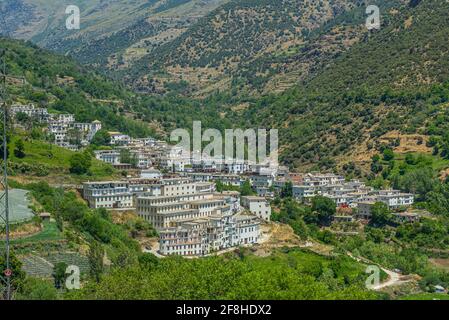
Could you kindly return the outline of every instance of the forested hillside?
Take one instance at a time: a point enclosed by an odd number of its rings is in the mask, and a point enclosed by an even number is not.
[[[112,129],[124,132],[136,137],[141,137],[154,134],[163,136],[172,129],[181,126],[186,127],[191,124],[194,119],[201,119],[215,121],[218,128],[222,128],[221,120],[216,118],[215,108],[206,108],[201,103],[174,96],[160,97],[143,96],[135,94],[127,89],[122,85],[79,65],[73,59],[51,53],[32,44],[14,40],[8,40],[0,38],[0,47],[9,47],[6,58],[8,78],[8,91],[10,102],[33,103],[40,107],[47,107],[52,112],[67,112],[75,114],[77,121],[86,121],[101,120],[106,129]]]
[[[346,52],[334,59],[321,71],[295,88],[279,96],[272,95],[265,97],[239,112],[241,119],[245,119],[246,125],[257,123],[269,127],[280,128],[283,145],[287,147],[283,154],[286,162],[298,165],[306,163],[318,163],[323,167],[333,168],[335,160],[346,161],[368,160],[389,139],[385,135],[391,134],[396,135],[391,140],[404,138],[406,134],[410,135],[417,134],[415,146],[410,151],[416,150],[429,139],[429,135],[443,136],[445,131],[445,119],[447,112],[449,70],[448,61],[449,44],[445,39],[449,31],[448,15],[449,7],[445,1],[423,1],[414,6],[406,4],[387,21],[379,31],[372,32]]]
[[[8,47],[6,59],[7,65],[9,97],[12,102],[35,103],[39,106],[48,108],[55,111],[60,111],[73,113],[79,121],[92,121],[100,118],[107,128],[113,128],[127,132],[133,135],[142,135],[150,131],[147,125],[133,120],[120,113],[119,109],[125,107],[133,95],[120,85],[77,65],[74,61],[68,58],[50,53],[33,45],[16,41],[0,39],[0,47]]]
[[[130,79],[138,79],[136,86],[139,90],[153,90],[145,76],[164,82],[175,81],[184,82],[191,87],[191,94],[202,95],[218,90],[237,88],[241,91],[248,90],[253,93],[281,92],[308,78],[324,65],[359,41],[368,30],[364,28],[366,1],[360,0],[342,1],[338,0],[326,1],[306,1],[298,0],[272,1],[247,0],[243,1],[232,1],[220,7],[202,19],[179,37],[161,46],[129,68]],[[402,1],[372,1],[368,4],[378,4],[387,19],[391,9],[399,6]]]
[[[135,0],[131,1],[125,0],[106,1],[98,0],[9,0],[0,5],[0,21],[5,21],[0,30],[0,34],[10,34],[16,38],[30,40],[42,47],[61,53],[71,55],[80,62],[93,65],[104,71],[113,70],[131,65],[133,61],[145,55],[161,44],[173,40],[200,18],[227,0]],[[68,5],[76,5],[80,8],[81,25],[79,30],[66,30],[66,20],[69,16],[65,11]]]
[[[213,82],[223,90],[215,91],[201,99],[184,98],[181,94],[192,92],[188,81],[165,84],[171,93],[161,96],[134,94],[115,83],[78,67],[68,58],[54,56],[35,47],[14,43],[15,57],[24,56],[10,68],[16,76],[24,76],[26,80],[25,90],[16,90],[17,96],[26,101],[34,101],[56,110],[73,112],[83,120],[102,119],[108,127],[138,135],[156,132],[162,135],[174,128],[190,128],[194,120],[203,120],[203,128],[260,127],[280,129],[282,161],[293,167],[303,166],[332,169],[336,166],[360,166],[359,170],[369,170],[371,157],[386,147],[391,147],[400,152],[434,152],[444,156],[446,104],[448,100],[448,43],[445,38],[448,33],[448,6],[444,0],[415,2],[404,1],[388,2],[381,1],[382,25],[380,30],[358,32],[364,28],[365,7],[359,3],[350,8],[337,1],[331,9],[312,2],[322,17],[306,31],[307,46],[288,58],[291,63],[285,65],[286,70],[295,65],[307,70],[299,79],[293,88],[279,94],[272,90],[262,96],[245,93],[246,80],[252,76],[256,83],[264,83],[269,86],[271,80],[283,74],[273,69],[273,77],[266,77],[251,68],[274,64],[266,50],[271,39],[284,41],[288,36],[270,38],[262,35],[264,29],[270,34],[290,15],[273,16],[280,18],[276,22],[265,27],[261,19],[255,19],[248,32],[265,41],[248,41],[244,37],[237,41],[233,35],[224,33],[220,41],[213,34],[219,27],[210,30],[211,50],[199,50],[206,42],[192,40],[194,34],[200,36],[202,25],[222,11],[218,10],[175,41],[179,44],[191,43],[193,51],[171,48],[169,57],[178,66],[193,64],[198,71],[220,63],[219,57],[242,55],[263,52],[256,60],[242,59],[237,69],[240,75],[232,75],[232,85],[227,90],[221,81]],[[274,10],[269,2],[249,2],[238,4],[246,8],[242,11],[232,2],[224,6],[239,17],[256,3],[261,13],[270,14]],[[332,33],[335,39],[341,39],[340,28],[347,29],[354,41],[338,50],[327,41]],[[316,16],[305,10],[305,20],[315,20]],[[163,53],[168,47],[163,46],[154,52]],[[293,3],[286,1],[286,11]],[[187,56],[196,50],[199,55]],[[243,62],[252,67],[245,69]]]

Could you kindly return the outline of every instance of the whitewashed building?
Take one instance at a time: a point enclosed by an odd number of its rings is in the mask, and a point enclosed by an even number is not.
[[[152,179],[158,179],[162,178],[162,173],[158,170],[154,168],[148,168],[150,169],[145,169],[141,170],[140,175],[141,178]]]
[[[411,206],[414,202],[414,196],[413,194],[403,193],[397,190],[381,190],[377,192],[377,201],[383,202],[383,203],[387,204],[388,207],[394,209],[401,207],[406,207]]]
[[[138,196],[136,200],[136,210],[138,215],[158,229],[169,227],[173,225],[173,223],[184,220],[188,220],[201,218],[231,210],[230,206],[226,206],[226,203],[223,198],[214,196],[215,188],[215,183],[194,183],[187,179],[164,179],[162,182],[160,195]]]
[[[120,158],[121,160],[120,152],[115,150],[96,150],[94,152],[96,159],[113,165],[120,164]]]
[[[45,108],[37,108],[34,104],[30,104],[26,105],[14,104],[16,105],[11,106],[10,111],[13,118],[17,118],[17,115],[21,113],[25,114],[30,118],[31,118],[40,122],[47,122],[50,116],[47,109]]]
[[[91,208],[122,209],[130,209],[135,208],[135,197],[140,194],[145,195],[161,195],[161,184],[160,180],[154,179],[128,179],[130,180],[116,181],[92,182],[87,182],[83,183],[83,197],[88,203]]]
[[[202,256],[221,250],[241,245],[250,245],[258,243],[260,239],[260,222],[253,216],[222,214],[210,216],[206,218],[180,222],[177,226],[166,228],[160,231],[159,252],[163,255]]]
[[[251,196],[245,196],[241,198],[242,200],[242,206],[261,219],[265,220],[266,221],[270,221],[271,217],[271,207],[270,205],[265,198],[261,197]]]
[[[110,139],[110,144],[113,145],[120,146],[124,146],[128,145],[131,141],[131,139],[128,135],[118,132],[108,132],[109,135],[111,140]]]

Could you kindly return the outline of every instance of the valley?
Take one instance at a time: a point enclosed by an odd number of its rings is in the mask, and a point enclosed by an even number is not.
[[[449,237],[449,6],[446,0],[325,0],[13,0],[0,3],[0,48],[5,49],[4,103],[9,106],[5,138],[9,187],[27,201],[18,202],[27,216],[11,224],[11,262],[0,255],[0,270],[10,268],[15,299],[74,300],[119,299],[128,300],[353,300],[446,299],[449,286],[448,259]],[[279,166],[217,156],[214,151],[225,145],[216,138],[229,129],[263,129],[279,131]],[[81,29],[67,30],[65,7],[70,4],[80,8]],[[380,29],[366,28],[366,5],[379,6]],[[67,267],[78,266],[81,286],[75,290],[65,287]],[[177,128],[189,137],[188,156],[170,138]],[[250,138],[235,142],[249,158]],[[379,270],[374,288],[367,285],[370,270]],[[213,157],[200,152],[215,143]],[[200,137],[199,150],[190,142],[191,135]],[[202,132],[196,132],[193,123],[201,120]],[[216,129],[208,141],[207,128]],[[6,240],[6,231],[0,230],[0,238]]]

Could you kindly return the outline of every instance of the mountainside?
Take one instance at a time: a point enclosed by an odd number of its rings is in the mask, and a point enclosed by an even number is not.
[[[367,31],[363,26],[366,16],[364,11],[368,4],[377,4],[385,14],[389,9],[407,0],[377,0],[368,2],[364,0],[334,0],[328,1],[278,0],[153,0],[77,1],[55,0],[48,1],[20,0],[10,0],[3,8],[0,14],[7,23],[7,30],[0,29],[4,34],[6,30],[16,37],[29,40],[43,47],[72,56],[80,62],[94,66],[145,93],[163,93],[176,91],[191,96],[204,96],[217,90],[234,89],[252,94],[257,93],[282,92],[313,74],[324,65],[359,41]],[[81,12],[81,30],[65,30],[66,15],[64,11],[68,4],[79,5]]]
[[[420,152],[441,154],[445,147],[446,114],[448,95],[449,66],[447,34],[449,34],[449,8],[444,0],[428,1],[378,1],[382,16],[381,30],[368,31],[365,26],[365,6],[359,1],[349,2],[331,1],[321,7],[318,2],[307,2],[321,14],[314,16],[309,9],[295,16],[286,14],[276,15],[272,1],[249,1],[240,3],[230,2],[207,16],[171,43],[156,48],[151,55],[161,57],[160,62],[149,65],[146,56],[133,66],[140,66],[144,69],[123,68],[130,80],[149,72],[148,82],[137,83],[141,88],[158,87],[157,80],[165,78],[163,88],[173,92],[162,97],[135,94],[108,80],[94,76],[83,80],[79,73],[81,69],[67,58],[58,57],[56,62],[41,63],[37,54],[50,55],[34,47],[34,52],[14,73],[25,76],[36,90],[51,92],[45,99],[35,98],[36,93],[26,99],[49,105],[53,108],[77,113],[81,120],[87,120],[107,114],[106,123],[119,130],[140,133],[120,120],[133,121],[151,131],[166,135],[172,128],[190,128],[193,120],[201,120],[204,128],[254,127],[276,128],[280,130],[282,161],[294,167],[308,167],[333,168],[337,165],[352,168],[356,166],[368,171],[372,155],[389,146],[399,152]],[[301,17],[308,21],[317,21],[298,31],[302,36],[285,31]],[[216,70],[215,76],[200,76],[200,82],[194,83],[188,76],[207,70]],[[288,0],[281,3],[287,12],[300,3]],[[175,80],[170,72],[170,65],[175,65],[182,78]],[[234,19],[240,16],[247,27],[243,30]],[[68,76],[75,79],[75,89],[64,81]],[[50,85],[46,84],[44,67],[50,71]],[[205,98],[195,99],[182,97],[193,93]],[[229,61],[229,69],[222,69],[223,61]],[[258,88],[260,94],[251,94],[251,88]],[[59,93],[61,88],[70,92],[64,96]],[[214,20],[217,27],[206,30]],[[250,24],[247,12],[252,12]],[[293,45],[282,47],[291,40]],[[284,23],[287,29],[278,29]],[[106,41],[112,48],[115,43]],[[233,13],[227,16],[223,12]],[[275,32],[278,36],[270,37]],[[219,26],[229,24],[226,28]]]
[[[189,93],[199,96],[218,90],[235,88],[255,93],[282,92],[308,77],[321,67],[359,41],[369,31],[363,26],[366,18],[365,10],[368,2],[360,0],[342,1],[264,0],[246,0],[244,1],[233,1],[221,6],[202,19],[177,38],[155,49],[126,71],[130,80],[138,79],[135,86],[140,90],[150,92],[156,84],[171,82],[181,83],[190,88]],[[385,20],[389,11],[404,1],[372,1],[368,4],[377,4],[385,14]]]
[[[73,59],[53,53],[28,42],[0,38],[0,48],[8,48],[6,59],[7,65],[7,82],[10,102],[33,103],[41,107],[46,107],[53,112],[67,112],[75,114],[77,120],[82,122],[97,120],[101,120],[105,128],[123,132],[135,137],[141,137],[151,135],[165,137],[175,128],[186,128],[191,127],[193,121],[200,119],[212,127],[223,129],[232,125],[230,121],[216,117],[217,106],[213,103],[207,104],[174,95],[162,96],[146,96],[134,93],[126,88],[120,83],[109,79],[80,65]]]
[[[11,102],[33,103],[41,107],[46,107],[53,112],[67,112],[75,114],[77,120],[82,122],[86,121],[101,120],[105,128],[122,131],[133,136],[144,136],[154,133],[158,126],[151,120],[157,121],[163,118],[169,99],[145,97],[145,100],[124,88],[121,84],[112,81],[79,65],[70,58],[54,54],[29,43],[19,41],[0,38],[0,48],[8,47],[6,59],[7,65],[7,73],[8,97]],[[144,109],[152,117],[144,122],[139,111]],[[176,108],[178,102],[172,101],[169,106]]]
[[[430,135],[444,136],[447,128],[444,122],[447,112],[449,69],[449,44],[445,39],[449,31],[449,7],[444,0],[407,3],[394,13],[389,21],[378,31],[368,34],[346,52],[334,59],[325,68],[293,90],[277,97],[266,97],[242,111],[238,118],[251,120],[245,123],[260,123],[265,126],[281,128],[281,136],[286,148],[284,160],[295,164],[315,163],[332,168],[335,161],[369,163],[372,155],[385,145],[404,151],[430,151],[423,147]],[[394,140],[402,140],[402,146],[393,145]]]
[[[114,69],[123,62],[132,61],[153,48],[178,36],[200,17],[208,13],[227,0],[113,0],[109,1],[99,0],[79,0],[75,1],[61,0],[9,0],[2,4],[2,9],[0,13],[0,21],[5,20],[7,28],[2,26],[0,30],[2,34],[8,32],[17,38],[29,40],[43,47],[62,53],[71,55],[81,62]],[[68,16],[65,12],[68,5],[76,5],[80,8],[81,26],[80,30],[66,30],[65,23]]]

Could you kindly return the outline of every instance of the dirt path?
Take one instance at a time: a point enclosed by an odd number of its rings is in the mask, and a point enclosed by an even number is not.
[[[396,285],[410,281],[411,280],[405,281],[401,280],[401,278],[402,276],[398,273],[382,268],[383,271],[388,274],[388,280],[373,287],[373,290],[380,290],[384,288]]]
[[[388,287],[399,285],[409,282],[413,280],[411,277],[406,277],[402,275],[401,274],[385,268],[381,266],[379,266],[381,270],[385,272],[388,276],[388,280],[385,281],[373,287],[372,289],[377,291]],[[379,265],[373,262],[368,259],[361,257],[354,257],[351,252],[347,252],[347,255],[358,262],[361,262],[366,264],[377,265]]]

